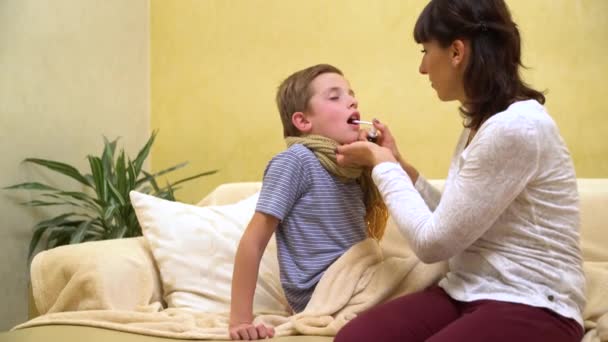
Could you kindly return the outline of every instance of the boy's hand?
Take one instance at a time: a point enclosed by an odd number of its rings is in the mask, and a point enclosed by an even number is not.
[[[238,340],[255,340],[274,336],[274,329],[261,324],[256,326],[251,323],[253,319],[253,302],[260,261],[268,242],[278,226],[279,219],[271,215],[255,211],[242,237],[236,254],[232,281],[231,304],[229,323],[229,334],[231,339]]]
[[[265,326],[264,324],[260,324],[255,326],[251,323],[241,323],[236,325],[231,325],[229,329],[230,338],[233,340],[255,340],[259,339],[272,338],[274,335],[274,328]]]

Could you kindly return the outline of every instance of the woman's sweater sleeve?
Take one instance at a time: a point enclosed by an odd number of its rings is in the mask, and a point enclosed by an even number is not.
[[[464,250],[487,231],[515,198],[521,193],[536,172],[539,156],[538,134],[534,126],[526,121],[496,121],[488,120],[469,147],[466,156],[461,157],[459,169],[447,185],[435,210],[426,203],[403,169],[396,163],[382,163],[373,168],[372,176],[382,195],[392,217],[401,232],[409,241],[411,247],[422,262],[431,263],[447,259]]]

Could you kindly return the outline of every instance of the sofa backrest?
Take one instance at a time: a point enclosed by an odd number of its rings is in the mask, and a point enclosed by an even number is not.
[[[579,190],[581,219],[581,244],[584,261],[608,261],[608,178],[589,179],[579,178],[577,181]],[[219,186],[197,204],[199,205],[222,205],[236,202],[249,196],[260,190],[262,182],[242,182],[238,183],[226,183]],[[396,231],[393,225],[390,221],[387,233],[388,240],[402,240],[401,236]],[[433,185],[441,189],[444,185],[444,180],[429,180]],[[398,244],[391,243],[391,249]],[[404,239],[400,242],[405,243]]]
[[[608,261],[608,178],[598,178],[596,179],[578,179],[578,184],[580,200],[581,226],[581,245],[585,261]]]
[[[225,183],[220,185],[207,195],[201,201],[197,203],[198,206],[219,205],[231,204],[246,198],[260,191],[262,183],[260,182],[235,182],[233,183]]]

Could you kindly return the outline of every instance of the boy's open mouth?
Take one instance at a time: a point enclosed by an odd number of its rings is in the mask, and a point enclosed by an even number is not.
[[[355,112],[348,118],[347,123],[349,124],[358,125],[358,123],[353,122],[356,121],[360,120],[360,114],[359,112]]]

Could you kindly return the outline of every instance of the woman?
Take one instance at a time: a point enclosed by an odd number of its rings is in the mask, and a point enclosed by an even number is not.
[[[443,194],[434,189],[401,155],[388,128],[376,120],[374,125],[381,134],[379,144],[361,141],[339,147],[337,153],[339,164],[373,166],[373,177],[399,229],[409,241],[412,249],[423,262],[431,263],[448,259],[449,271],[438,285],[376,307],[361,315],[345,326],[336,337],[336,341],[580,341],[583,335],[584,279],[578,233],[579,219],[576,180],[572,160],[554,122],[543,107],[544,95],[526,85],[519,76],[521,37],[504,0],[432,0],[421,13],[414,29],[414,39],[424,47],[420,73],[427,75],[441,101],[459,100],[465,126],[450,167]]]

